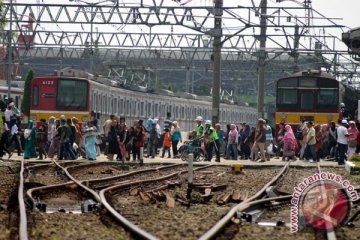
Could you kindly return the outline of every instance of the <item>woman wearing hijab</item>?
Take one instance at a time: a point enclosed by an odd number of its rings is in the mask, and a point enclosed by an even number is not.
[[[241,146],[242,159],[246,160],[250,158],[250,154],[251,150],[249,144],[250,126],[248,124],[244,124],[243,127],[244,129],[241,134],[241,143],[240,148]]]
[[[180,140],[180,142],[182,142],[182,138],[180,128],[177,121],[173,121],[170,136],[171,134],[172,146],[173,154],[174,158],[178,158],[178,150],[177,146]]]
[[[95,126],[94,121],[90,121],[88,125],[88,126],[85,127],[84,133],[85,149],[86,159],[91,160],[96,160],[96,140],[97,130]]]
[[[287,158],[293,160],[294,160],[295,154],[297,147],[297,142],[294,134],[292,129],[290,125],[286,125],[285,128],[285,134],[283,138],[282,137],[283,145],[283,155],[282,160],[285,161],[286,159]]]
[[[235,124],[230,124],[230,131],[228,137],[228,142],[226,152],[226,159],[230,159],[230,153],[233,152],[234,156],[233,160],[238,160],[238,152],[237,148],[238,144],[238,132]]]
[[[359,132],[354,121],[349,121],[349,126],[348,131],[349,135],[347,141],[348,139],[348,149],[347,153],[348,155],[348,159],[351,159],[352,155],[354,154],[356,150],[357,140],[357,136]]]
[[[37,157],[35,145],[36,139],[36,130],[34,124],[35,123],[31,120],[30,120],[28,128],[25,131],[24,138],[25,136],[25,146],[24,155],[24,159],[36,158]]]

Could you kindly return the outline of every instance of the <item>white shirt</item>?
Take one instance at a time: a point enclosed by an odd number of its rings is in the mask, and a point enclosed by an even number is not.
[[[348,134],[348,129],[343,126],[339,126],[337,129],[337,142],[341,144],[348,144],[346,135]]]
[[[11,117],[14,115],[13,111],[8,109],[9,108],[7,108],[4,113],[5,121],[10,122]]]

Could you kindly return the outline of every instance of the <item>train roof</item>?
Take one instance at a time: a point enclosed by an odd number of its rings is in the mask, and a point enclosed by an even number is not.
[[[319,70],[312,69],[308,69],[308,70],[297,72],[285,78],[300,77],[308,76],[312,76],[324,78],[335,79],[334,76],[326,72]]]

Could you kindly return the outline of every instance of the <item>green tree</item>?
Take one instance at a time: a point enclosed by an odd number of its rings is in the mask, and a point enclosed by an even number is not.
[[[30,68],[27,74],[25,82],[23,98],[21,108],[21,112],[25,115],[29,117],[30,115],[31,96],[31,85],[32,79],[33,79],[35,74],[33,69],[31,68]]]
[[[3,4],[3,0],[0,0],[0,43],[4,43],[5,41],[4,39],[6,34],[5,33],[4,26],[5,28],[6,20],[6,16],[4,16],[3,12],[4,8]]]

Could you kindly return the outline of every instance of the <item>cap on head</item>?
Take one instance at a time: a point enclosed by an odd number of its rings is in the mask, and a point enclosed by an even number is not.
[[[347,120],[344,119],[340,122],[343,124],[347,124],[348,123]]]
[[[197,116],[196,119],[196,121],[203,121],[203,118],[201,116]]]
[[[211,121],[210,120],[206,120],[205,123],[205,125],[211,125]]]
[[[340,107],[345,107],[345,104],[344,103],[340,103]]]

